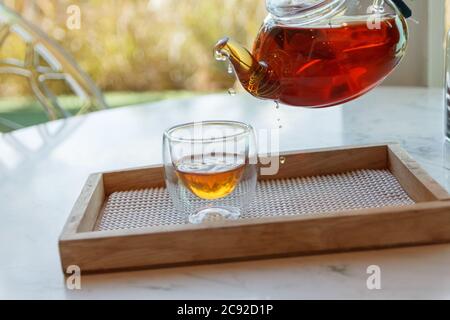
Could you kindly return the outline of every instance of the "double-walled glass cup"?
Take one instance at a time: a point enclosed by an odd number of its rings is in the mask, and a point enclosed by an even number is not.
[[[184,213],[190,223],[199,223],[211,219],[237,219],[247,208],[255,193],[257,177],[256,161],[257,157],[255,137],[252,127],[244,123],[231,121],[207,121],[178,125],[165,131],[163,141],[163,155],[166,185],[172,200],[177,210]]]

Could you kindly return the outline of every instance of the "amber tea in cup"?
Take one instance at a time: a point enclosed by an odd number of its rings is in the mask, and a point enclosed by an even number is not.
[[[184,157],[175,165],[177,174],[184,185],[187,188],[194,194],[200,198],[210,200],[222,198],[231,194],[239,183],[245,168],[245,159],[235,154],[221,154],[217,155],[212,155],[208,157],[201,156]]]

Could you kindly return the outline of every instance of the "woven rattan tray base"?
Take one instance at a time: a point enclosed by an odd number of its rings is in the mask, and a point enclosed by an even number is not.
[[[210,221],[204,224],[194,225],[187,223],[184,215],[174,209],[165,188],[163,166],[94,174],[90,176],[64,228],[59,243],[62,265],[65,271],[69,265],[78,265],[84,273],[248,259],[283,256],[315,254],[319,253],[450,242],[450,195],[430,177],[397,145],[375,145],[288,153],[283,155],[287,159],[275,176],[261,176],[258,182],[256,196],[248,211],[235,221]],[[266,158],[260,163],[268,163]]]
[[[241,219],[261,218],[274,216],[331,214],[348,210],[411,205],[415,202],[410,198],[393,174],[388,169],[384,170],[361,170],[338,174],[308,177],[261,181],[257,185],[255,200],[251,204],[248,210],[242,215]],[[98,223],[95,228],[96,231],[154,227],[169,225],[187,224],[187,220],[184,214],[175,210],[165,188],[151,188],[142,190],[114,192],[107,198]]]

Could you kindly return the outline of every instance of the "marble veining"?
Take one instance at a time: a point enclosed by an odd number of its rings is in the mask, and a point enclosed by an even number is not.
[[[215,299],[300,299],[305,298],[342,299],[421,298],[450,299],[450,245],[443,245],[245,262],[86,276],[82,276],[82,290],[68,290],[60,265],[57,247],[57,239],[64,223],[89,173],[161,163],[160,144],[164,128],[183,122],[211,119],[239,120],[252,124],[258,132],[276,126],[276,112],[272,103],[257,100],[247,95],[228,96],[218,94],[187,99],[173,100],[100,112],[84,116],[23,129],[0,137],[0,294],[0,298],[94,299],[99,298],[156,299],[210,298]],[[282,106],[278,112],[284,124],[280,134],[280,147],[283,151],[370,143],[399,142],[428,172],[446,188],[450,188],[450,146],[445,143],[443,136],[443,118],[442,91],[437,89],[384,87],[376,90],[342,107],[319,110],[300,109]],[[366,285],[368,276],[367,267],[377,265],[381,270],[381,290],[369,290]]]

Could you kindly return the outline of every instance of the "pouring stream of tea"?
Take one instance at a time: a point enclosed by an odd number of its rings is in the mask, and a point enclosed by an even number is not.
[[[279,102],[274,100],[275,104],[275,114],[276,124],[278,129],[282,129],[283,127],[281,123],[280,108]],[[215,59],[218,61],[226,61],[230,58],[227,55],[220,51],[216,50],[215,53]],[[228,61],[227,70],[228,74],[232,75],[236,77],[234,70],[233,65],[230,61]],[[235,96],[236,94],[236,90],[232,87],[230,87],[227,91],[230,96]],[[286,159],[285,157],[281,156],[280,159],[280,163],[283,164],[285,163]]]

